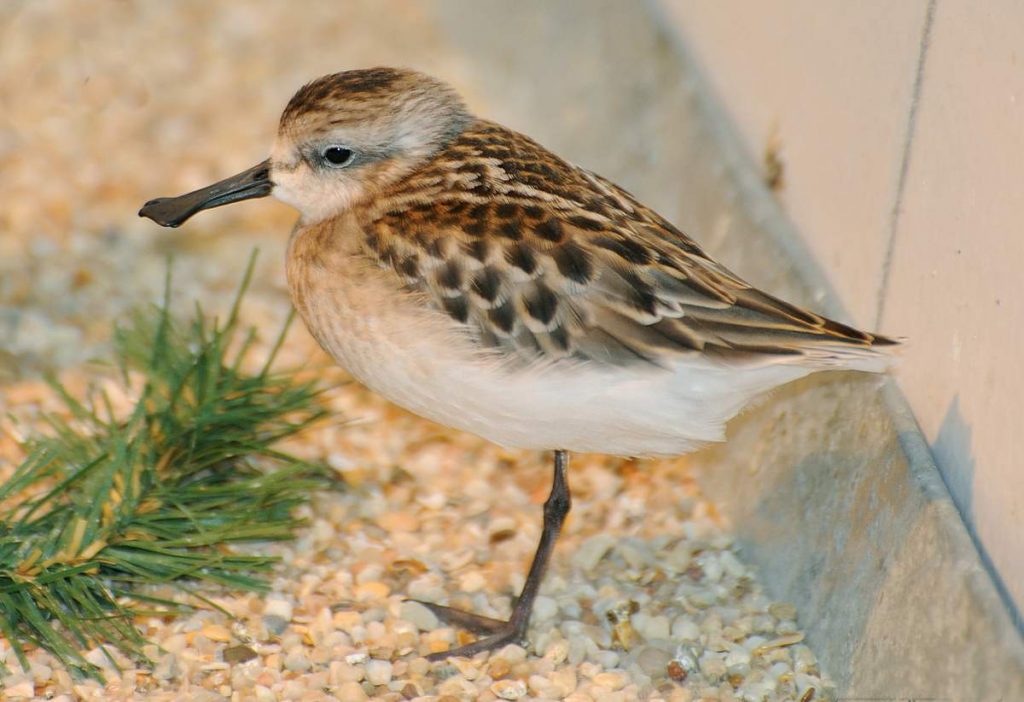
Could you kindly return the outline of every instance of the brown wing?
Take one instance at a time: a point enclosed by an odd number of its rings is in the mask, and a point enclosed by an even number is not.
[[[620,188],[597,176],[567,164],[524,137],[485,123],[478,132],[466,135],[390,198],[384,208],[364,215],[368,253],[403,279],[408,286],[425,293],[454,319],[471,327],[481,343],[529,359],[571,357],[617,365],[644,362],[667,365],[678,355],[698,352],[740,361],[799,355],[839,346],[847,352],[895,342],[856,330],[797,307],[755,289],[706,256],[694,242]]]

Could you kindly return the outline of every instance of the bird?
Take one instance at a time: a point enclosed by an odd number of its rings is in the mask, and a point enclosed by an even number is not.
[[[441,619],[480,635],[475,641],[433,657],[470,656],[526,639],[532,607],[572,502],[567,473],[570,452],[593,452],[623,456],[679,455],[724,439],[725,424],[759,396],[776,387],[821,370],[885,371],[900,340],[855,329],[757,289],[708,255],[699,244],[630,193],[597,174],[567,162],[527,136],[473,114],[454,88],[440,80],[411,69],[379,67],[348,70],[318,78],[301,87],[285,106],[268,159],[241,173],[185,195],[149,200],[138,213],[165,227],[178,227],[198,211],[271,194],[300,213],[287,245],[286,272],[292,303],[320,346],[363,385],[415,414],[507,447],[553,452],[552,490],[543,508],[543,530],[526,579],[508,620],[489,618],[436,603],[422,602]]]

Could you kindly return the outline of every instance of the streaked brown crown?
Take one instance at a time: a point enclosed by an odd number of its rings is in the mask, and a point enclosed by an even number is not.
[[[457,92],[444,82],[412,70],[384,67],[345,71],[321,77],[300,88],[290,100],[282,114],[279,126],[280,133],[300,134],[307,137],[339,127],[376,125],[381,126],[386,122],[409,128],[409,122],[426,132],[434,132],[430,136],[443,143],[455,136],[470,119],[469,113]],[[402,138],[397,129],[394,138]]]

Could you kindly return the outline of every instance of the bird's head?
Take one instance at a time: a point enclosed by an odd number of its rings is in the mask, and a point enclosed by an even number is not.
[[[289,102],[282,115],[271,158],[239,174],[186,195],[148,201],[139,214],[166,226],[176,227],[201,210],[271,194],[300,211],[303,223],[313,223],[335,216],[406,175],[429,158],[463,130],[471,118],[457,93],[447,84],[415,71],[387,68],[348,71],[322,77],[302,87]]]

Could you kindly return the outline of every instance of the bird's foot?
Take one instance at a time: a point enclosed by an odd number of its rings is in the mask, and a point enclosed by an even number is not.
[[[526,636],[528,618],[517,617],[515,612],[509,621],[500,620],[429,602],[418,600],[412,600],[424,606],[434,613],[439,619],[447,623],[481,635],[478,640],[451,650],[428,655],[427,660],[438,661],[453,657],[471,657],[481,652],[497,650],[509,644],[522,642]]]

